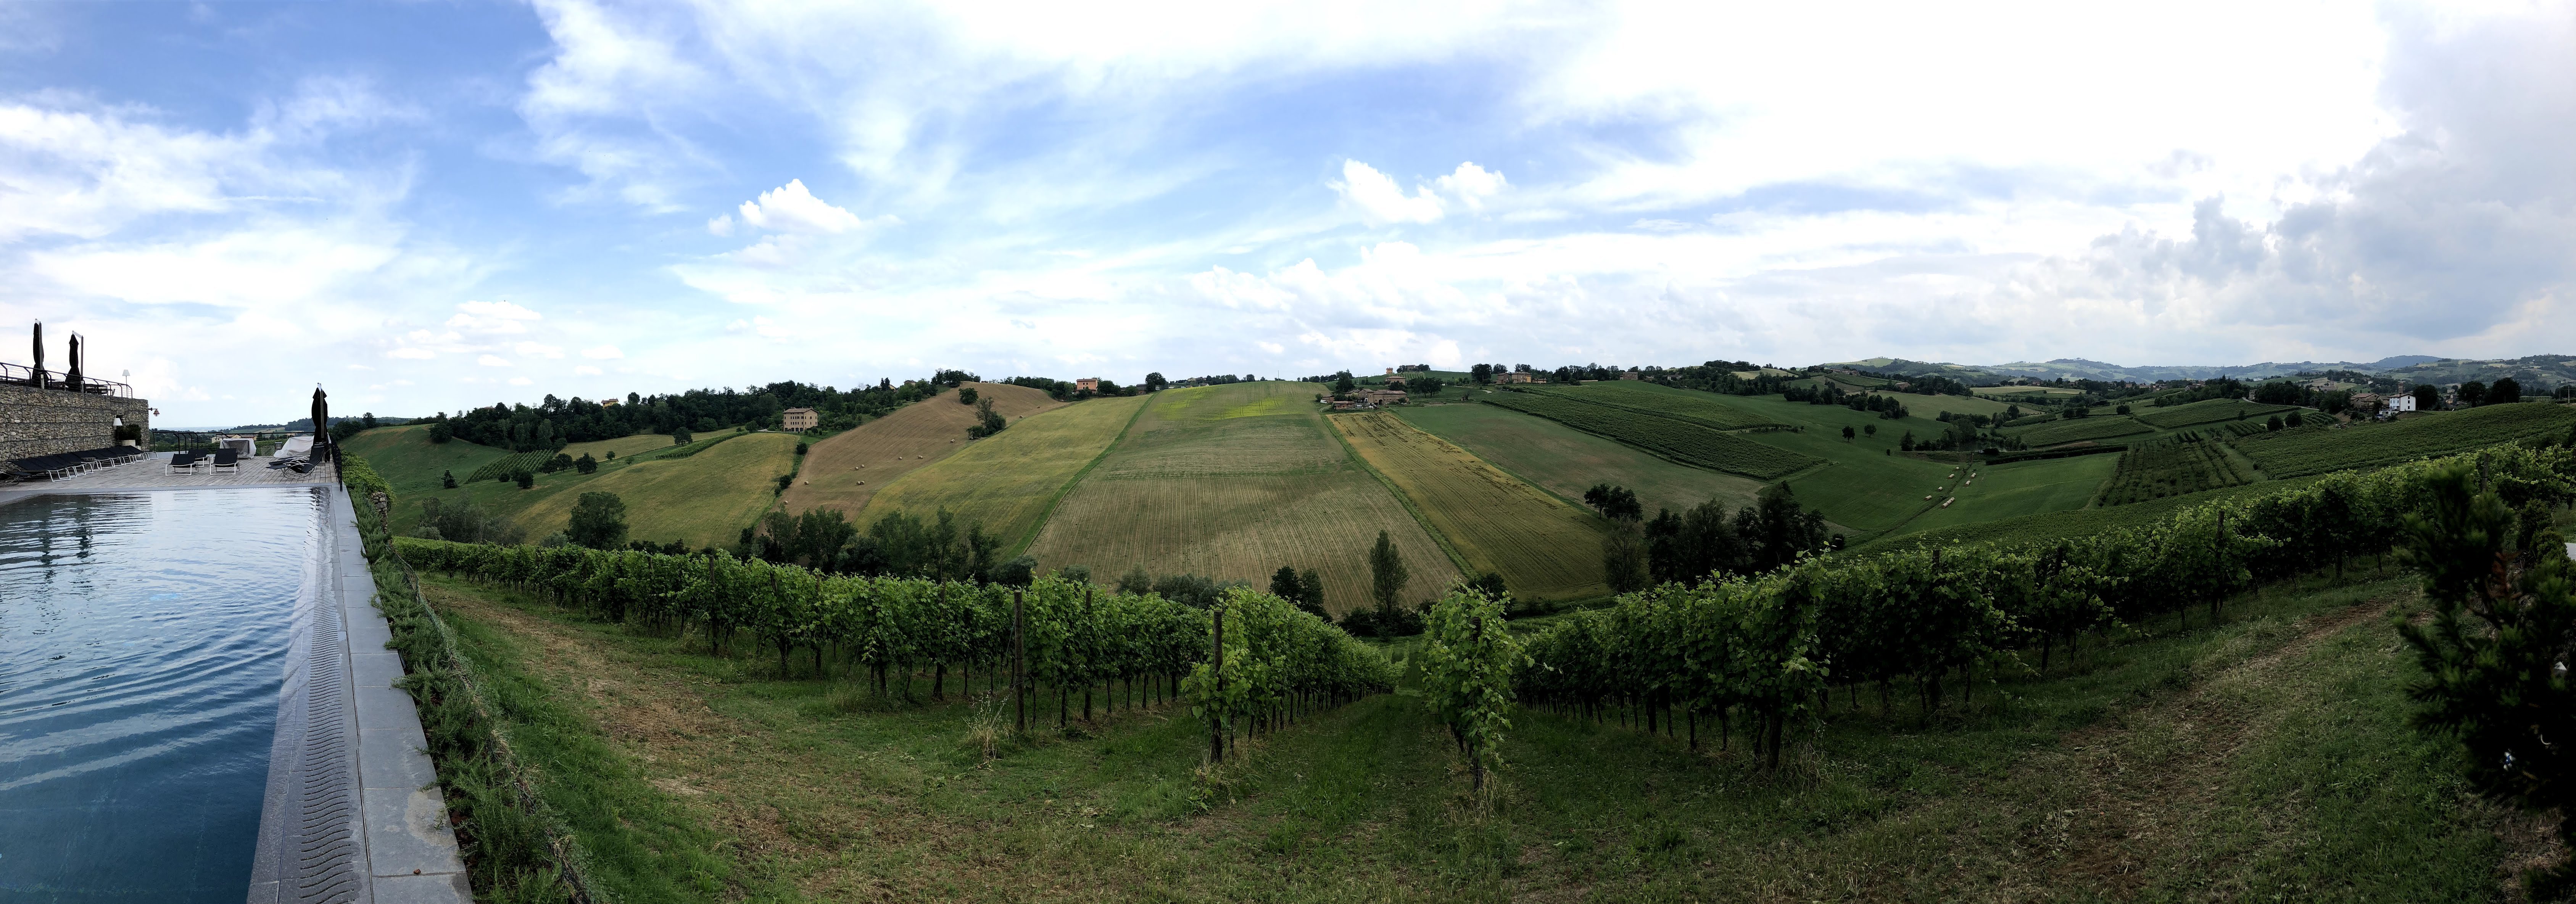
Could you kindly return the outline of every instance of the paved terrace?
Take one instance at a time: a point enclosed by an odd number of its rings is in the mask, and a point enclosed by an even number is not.
[[[57,481],[36,481],[0,489],[0,505],[39,495],[239,488],[328,487],[331,497],[299,607],[295,637],[288,638],[290,671],[281,699],[258,850],[244,899],[250,902],[349,902],[353,904],[470,904],[471,896],[413,700],[390,685],[403,674],[398,654],[383,648],[391,636],[385,620],[372,604],[376,589],[362,556],[351,498],[337,483],[336,466],[322,465],[307,474],[267,467],[272,458],[244,458],[239,473],[216,474],[205,468],[171,474],[166,452],[146,459]]]

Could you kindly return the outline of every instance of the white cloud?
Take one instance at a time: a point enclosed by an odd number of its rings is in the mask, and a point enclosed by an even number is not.
[[[817,199],[798,178],[781,187],[761,194],[756,200],[743,202],[738,209],[742,222],[752,227],[791,232],[841,233],[864,225],[861,218],[847,210]]]
[[[707,221],[706,228],[710,234],[721,237],[731,236],[735,229],[735,222],[730,214],[721,214]]]
[[[1342,181],[1328,183],[1348,202],[1359,208],[1363,216],[1372,223],[1432,223],[1444,215],[1441,204],[1430,188],[1417,186],[1415,195],[1406,196],[1394,180],[1363,162],[1354,159],[1344,161]]]
[[[590,376],[598,376],[603,374],[603,371],[598,367],[586,365],[581,365],[574,368],[575,375]]]
[[[522,356],[558,359],[564,357],[564,350],[559,346],[547,345],[535,342],[519,342],[514,347],[516,352]]]
[[[1498,171],[1488,171],[1471,162],[1462,162],[1452,174],[1439,177],[1433,182],[1440,192],[1457,198],[1471,210],[1480,210],[1485,199],[1499,195],[1506,186],[1505,176]]]
[[[596,360],[621,359],[625,357],[624,353],[615,345],[600,345],[585,349],[581,353],[583,357]]]
[[[526,386],[533,385],[534,381],[530,378],[524,377],[512,377],[506,382],[510,385],[517,386]]]
[[[495,355],[483,354],[477,358],[477,365],[491,367],[509,367],[513,366],[511,362]]]
[[[456,329],[476,332],[517,334],[529,331],[526,322],[543,319],[541,314],[507,301],[492,302],[468,301],[457,305],[458,312],[447,320],[444,325]]]

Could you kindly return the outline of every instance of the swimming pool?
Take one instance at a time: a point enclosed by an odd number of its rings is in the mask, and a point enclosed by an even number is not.
[[[0,900],[241,902],[253,867],[280,699],[299,602],[315,595],[327,490],[283,488],[190,490],[108,495],[43,496],[0,507]]]

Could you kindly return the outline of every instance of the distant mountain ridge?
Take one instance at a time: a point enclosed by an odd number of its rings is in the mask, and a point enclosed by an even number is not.
[[[2060,358],[2042,362],[2016,362],[1988,365],[1966,365],[1882,357],[1825,365],[1893,376],[1941,375],[1972,382],[2025,378],[2036,380],[2087,379],[2116,382],[2218,379],[2259,380],[2311,372],[2342,370],[2390,376],[2412,383],[2454,384],[2470,380],[2487,381],[2512,376],[2528,390],[2548,390],[2562,384],[2576,383],[2576,356],[2540,355],[2496,360],[2451,359],[2422,355],[2395,355],[2372,362],[2269,362],[2230,366],[2126,366],[2077,358]]]

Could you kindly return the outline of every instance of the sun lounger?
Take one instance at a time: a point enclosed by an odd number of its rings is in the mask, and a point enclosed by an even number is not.
[[[239,474],[239,454],[229,448],[215,453],[212,463],[212,472],[219,474],[228,473]]]

